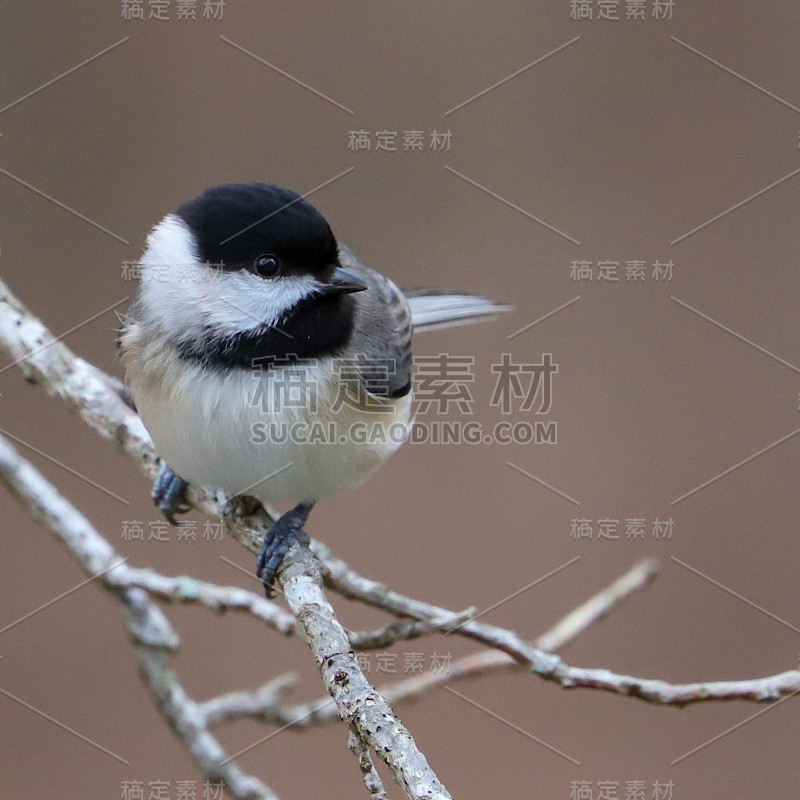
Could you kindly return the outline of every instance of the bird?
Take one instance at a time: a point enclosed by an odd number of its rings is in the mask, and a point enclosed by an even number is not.
[[[222,488],[232,496],[248,496],[264,504],[292,504],[269,529],[256,563],[267,597],[273,596],[275,579],[292,543],[309,543],[304,527],[312,508],[322,497],[356,488],[403,444],[412,423],[412,332],[493,318],[511,308],[483,296],[429,289],[401,290],[390,278],[364,265],[350,249],[338,241],[324,216],[302,195],[273,183],[231,183],[210,188],[167,215],[150,231],[140,263],[140,281],[134,301],[123,318],[117,344],[133,401],[161,459],[151,498],[173,525],[176,514],[188,511],[187,484]]]

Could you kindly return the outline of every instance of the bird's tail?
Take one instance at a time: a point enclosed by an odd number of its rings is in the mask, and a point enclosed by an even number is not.
[[[413,325],[416,330],[429,330],[442,327],[459,326],[492,319],[513,309],[510,305],[499,304],[488,298],[474,295],[426,289],[410,289],[403,290],[411,309]]]

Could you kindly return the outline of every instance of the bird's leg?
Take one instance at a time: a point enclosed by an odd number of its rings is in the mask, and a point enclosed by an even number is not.
[[[272,587],[275,577],[292,544],[308,545],[311,541],[303,528],[314,503],[300,503],[295,508],[281,516],[274,524],[266,534],[257,563],[257,576],[261,578],[267,598],[272,598],[275,593]]]
[[[187,483],[170,468],[163,459],[151,493],[151,498],[169,522],[173,525],[177,525],[174,515],[178,513],[185,513],[191,509],[186,498]]]

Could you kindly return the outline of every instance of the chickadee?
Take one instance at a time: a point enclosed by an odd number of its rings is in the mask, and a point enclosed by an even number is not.
[[[268,597],[278,568],[293,541],[308,542],[303,526],[313,505],[325,495],[355,488],[403,443],[396,433],[411,424],[411,329],[477,321],[507,309],[486,298],[424,290],[402,292],[391,280],[362,264],[351,250],[339,244],[323,215],[299,195],[274,184],[240,183],[213,187],[164,218],[150,233],[141,262],[141,282],[137,297],[124,320],[119,345],[135,404],[163,461],[152,498],[171,523],[176,513],[188,510],[184,493],[188,482],[258,499],[263,503],[296,502],[268,531],[257,564]],[[270,431],[333,430],[333,437],[263,436],[264,422]],[[351,436],[358,424],[367,435]]]

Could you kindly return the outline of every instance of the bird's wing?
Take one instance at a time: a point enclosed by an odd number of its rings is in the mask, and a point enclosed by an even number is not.
[[[394,371],[387,390],[362,374],[366,387],[375,394],[396,397],[407,393],[410,387],[412,362],[411,339],[413,330],[429,330],[441,327],[458,326],[491,319],[511,310],[511,306],[499,304],[486,297],[424,288],[401,290],[387,277],[365,266],[349,248],[340,244],[340,259],[342,266],[360,276],[369,287],[368,291],[355,295],[359,317],[356,321],[356,331],[351,342],[352,349],[370,363],[391,363]]]
[[[410,391],[412,358],[411,339],[413,328],[411,309],[402,291],[387,277],[365,266],[350,249],[340,244],[340,261],[343,267],[360,277],[368,286],[367,291],[353,295],[356,304],[357,316],[350,348],[365,365],[360,371],[363,382],[368,391],[378,396],[401,397]]]

